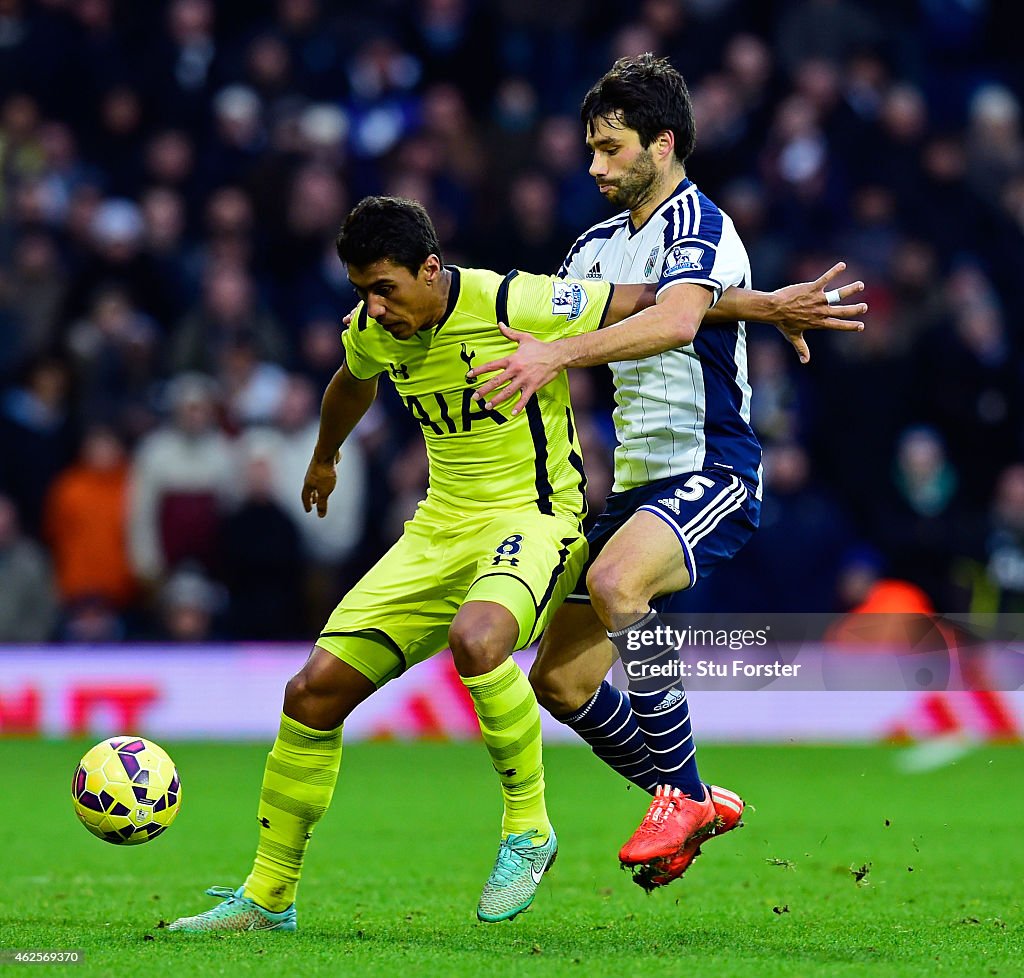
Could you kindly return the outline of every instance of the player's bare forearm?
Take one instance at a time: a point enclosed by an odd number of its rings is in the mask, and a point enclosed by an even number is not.
[[[318,437],[313,456],[316,461],[325,462],[333,460],[342,444],[369,408],[376,396],[377,379],[361,380],[353,376],[344,363],[329,383],[323,396]]]
[[[660,301],[623,320],[616,325],[591,333],[563,338],[552,344],[558,351],[558,360],[564,368],[600,365],[620,361],[639,360],[691,344],[711,301],[711,292],[700,286],[679,285],[665,291]]]
[[[613,289],[610,301],[601,326],[606,327],[617,323],[645,309],[656,304],[657,284],[635,284],[629,285],[615,284]]]
[[[489,409],[517,395],[519,399],[512,411],[513,415],[520,413],[533,395],[568,367],[591,366],[621,361],[638,360],[691,344],[712,298],[711,290],[687,283],[664,289],[655,304],[627,317],[616,325],[550,342],[544,342],[500,324],[501,333],[518,344],[515,354],[474,369],[478,373],[499,371],[476,390],[474,398],[484,400]],[[646,287],[628,285],[625,289],[637,289],[635,296],[627,295],[623,302],[643,302]]]
[[[557,361],[561,368],[593,366],[619,361],[638,360],[690,343],[696,331],[690,323],[682,323],[675,317],[655,307],[626,319],[614,326],[591,333],[559,339],[550,345],[557,350]]]
[[[776,293],[735,287],[730,287],[723,292],[718,302],[705,313],[704,321],[708,323],[744,321],[773,323],[779,311],[780,301]]]
[[[327,386],[322,403],[318,439],[306,473],[301,493],[304,509],[308,513],[315,507],[319,518],[327,515],[329,497],[335,488],[337,479],[337,463],[340,459],[340,447],[366,412],[376,396],[377,383],[375,378],[364,381],[353,376],[344,363]]]

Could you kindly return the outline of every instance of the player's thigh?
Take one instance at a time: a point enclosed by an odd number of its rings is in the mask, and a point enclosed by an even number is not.
[[[589,580],[592,597],[596,590],[620,600],[626,595],[638,601],[637,611],[644,611],[643,602],[686,589],[736,553],[747,542],[758,525],[760,506],[752,487],[733,474],[712,470],[690,473],[652,485],[631,500],[636,510],[610,539],[593,564]]]
[[[343,598],[329,618],[317,641],[317,646],[354,668],[378,688],[410,667],[447,647],[449,628],[460,604],[460,593],[446,572],[445,527],[413,526]]]
[[[592,564],[588,574],[588,584],[592,597],[599,601],[603,598],[613,599],[629,596],[645,601],[662,594],[687,589],[692,582],[678,536],[663,520],[650,512],[640,511],[629,518],[612,536]]]
[[[494,602],[507,609],[519,623],[519,634],[514,649],[529,645],[545,627],[575,583],[586,560],[587,545],[578,523],[571,519],[534,512],[517,511],[497,516],[473,535],[471,546],[476,556],[474,574],[465,601]]]
[[[556,611],[541,640],[536,660],[530,674],[530,680],[541,704],[556,716],[572,713],[589,700],[611,668],[616,657],[616,651],[599,619],[589,603],[566,602]]]

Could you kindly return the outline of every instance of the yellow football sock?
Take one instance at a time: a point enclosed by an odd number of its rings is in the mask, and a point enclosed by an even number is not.
[[[308,727],[282,713],[279,733],[267,760],[258,811],[259,839],[254,867],[245,884],[244,894],[266,909],[279,913],[294,902],[301,866],[312,830],[325,813],[331,801],[340,766],[342,750],[342,727],[329,731],[320,731]]]
[[[551,832],[545,805],[540,713],[535,695],[524,673],[511,657],[490,672],[476,677],[461,677],[472,698],[482,735],[500,779],[504,803],[502,835],[523,833],[533,828],[540,834],[532,840],[535,845],[544,844]]]

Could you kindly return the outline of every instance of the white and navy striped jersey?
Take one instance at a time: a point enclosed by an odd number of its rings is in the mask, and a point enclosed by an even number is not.
[[[615,453],[615,491],[622,491],[675,475],[711,468],[733,472],[754,485],[760,498],[760,446],[750,424],[750,387],[748,381],[744,322],[703,324],[693,344],[644,359],[610,364],[615,383],[614,423],[619,443]],[[576,240],[558,274],[577,279],[600,279],[622,284],[658,283],[658,294],[680,283],[700,284],[713,290],[713,305],[730,286],[750,287],[749,259],[731,219],[686,179],[639,229],[633,227],[628,210],[590,229]]]

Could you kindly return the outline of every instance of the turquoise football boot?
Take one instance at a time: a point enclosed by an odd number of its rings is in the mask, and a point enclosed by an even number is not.
[[[235,932],[272,930],[285,931],[296,931],[296,904],[276,913],[265,909],[243,895],[244,887],[233,890],[228,887],[215,886],[206,890],[207,895],[222,898],[221,902],[211,909],[195,916],[179,918],[169,925],[169,930],[194,933],[207,932]]]
[[[539,834],[535,829],[518,835],[510,834],[501,841],[495,865],[484,887],[477,909],[477,919],[486,922],[496,922],[513,918],[530,907],[543,876],[553,865],[558,851],[556,835],[552,829],[546,844],[534,846],[531,840]]]

